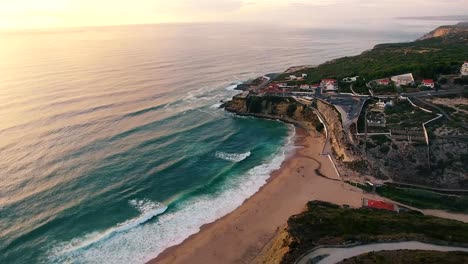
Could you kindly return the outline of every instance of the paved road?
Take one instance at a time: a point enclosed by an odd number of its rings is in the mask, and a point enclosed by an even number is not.
[[[445,252],[454,251],[461,251],[468,252],[468,248],[459,247],[441,246],[429,244],[413,241],[407,242],[381,243],[363,245],[347,248],[320,248],[310,253],[298,261],[297,264],[308,264],[309,260],[316,258],[320,256],[328,255],[321,260],[316,263],[323,264],[333,264],[349,258],[371,252],[375,252],[387,250],[429,250]]]
[[[458,94],[464,92],[464,88],[457,88],[455,89],[448,90],[430,91],[425,91],[410,93],[403,93],[400,95],[407,97],[419,97],[434,96],[449,95],[454,94]]]

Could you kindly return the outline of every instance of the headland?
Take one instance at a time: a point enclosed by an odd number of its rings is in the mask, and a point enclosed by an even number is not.
[[[446,33],[409,43],[384,44],[353,58],[342,58],[314,67],[296,67],[281,74],[265,75],[240,86],[242,93],[222,105],[226,110],[237,114],[280,120],[297,125],[297,131],[294,143],[297,149],[271,176],[267,184],[234,211],[211,224],[206,225],[180,245],[169,248],[148,263],[294,263],[300,254],[318,245],[339,243],[343,244],[410,240],[466,245],[468,239],[464,236],[454,239],[457,228],[467,229],[467,164],[462,162],[467,150],[466,109],[468,105],[466,78],[463,71],[464,61],[468,56],[468,33],[464,30]],[[416,225],[399,231],[397,235],[390,233],[368,232],[361,228],[344,228],[342,233],[329,237],[326,230],[319,236],[306,233],[312,227],[327,229],[321,222],[328,217],[339,224],[347,219],[359,225],[360,214],[375,217],[376,222],[395,217],[391,224],[408,223],[419,221],[428,225]],[[444,237],[424,231],[432,224],[449,235]],[[425,216],[421,213],[458,220],[446,220]],[[320,212],[326,212],[321,219],[316,218]],[[324,201],[328,203],[308,203],[315,200]]]

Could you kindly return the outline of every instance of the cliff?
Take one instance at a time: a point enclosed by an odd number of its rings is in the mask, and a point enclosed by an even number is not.
[[[317,108],[324,118],[327,124],[329,132],[329,140],[331,145],[331,149],[335,158],[344,161],[348,162],[354,160],[349,154],[350,147],[346,140],[346,135],[343,128],[340,115],[336,109],[332,106],[321,101],[317,101]]]
[[[456,25],[452,25],[442,26],[434,30],[420,38],[419,40],[423,40],[428,39],[440,37],[446,37],[455,35],[466,34],[468,33],[468,22],[463,22]]]
[[[319,129],[320,123],[316,115],[311,108],[305,106],[297,102],[291,98],[271,96],[250,96],[246,97],[236,96],[230,101],[226,102],[223,106],[227,111],[241,115],[254,116],[262,118],[274,119],[278,119],[288,123],[296,124],[307,129]]]

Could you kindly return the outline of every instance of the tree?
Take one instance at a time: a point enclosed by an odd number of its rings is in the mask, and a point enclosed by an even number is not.
[[[297,105],[293,103],[291,104],[289,104],[287,110],[287,114],[289,117],[293,117],[295,112],[296,112],[297,108]]]

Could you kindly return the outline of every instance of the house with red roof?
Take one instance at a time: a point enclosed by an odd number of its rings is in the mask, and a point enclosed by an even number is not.
[[[368,198],[364,198],[363,201],[363,207],[368,208],[384,210],[393,211],[398,212],[399,210],[398,205],[395,204],[382,201],[367,199]]]
[[[433,89],[435,87],[435,83],[434,80],[430,79],[425,79],[421,82],[421,86],[422,85],[429,88]]]
[[[391,80],[389,78],[386,78],[382,79],[376,80],[376,82],[378,85],[382,85],[387,86],[391,83]]]
[[[322,79],[320,85],[324,91],[334,91],[338,90],[337,80],[335,79]]]

